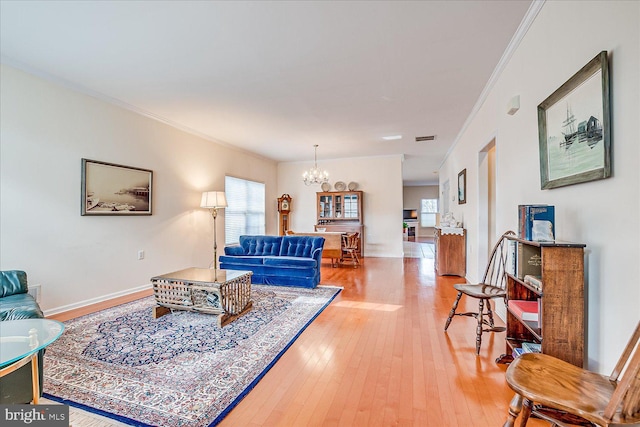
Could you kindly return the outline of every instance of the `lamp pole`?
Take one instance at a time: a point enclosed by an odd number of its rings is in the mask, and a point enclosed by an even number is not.
[[[214,260],[213,264],[214,268],[214,277],[217,281],[217,238],[216,221],[218,210],[219,209],[227,207],[227,203],[225,193],[221,191],[207,191],[209,192],[202,192],[201,207],[209,209],[213,218],[214,253]]]
[[[216,278],[217,276],[217,239],[216,224],[217,212],[217,208],[213,207],[215,208],[210,209],[213,219],[214,244],[214,267]]]

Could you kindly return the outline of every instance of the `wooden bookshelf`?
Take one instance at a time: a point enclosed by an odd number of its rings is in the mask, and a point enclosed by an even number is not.
[[[525,245],[539,253],[540,271],[542,286],[541,290],[526,282],[517,275],[518,267],[507,275],[507,299],[530,300],[540,300],[539,320],[535,322],[522,320],[507,307],[506,353],[497,359],[498,364],[511,362],[513,349],[520,346],[525,341],[540,343],[542,347],[542,352],[558,358],[580,367],[584,367],[585,355],[585,303],[584,280],[584,244],[556,242],[535,242],[512,237],[517,252],[518,245]],[[519,261],[516,254],[516,266]]]

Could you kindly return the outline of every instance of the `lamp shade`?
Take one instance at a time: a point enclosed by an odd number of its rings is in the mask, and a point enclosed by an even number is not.
[[[208,208],[210,209],[215,208],[223,208],[228,206],[227,203],[225,193],[222,191],[211,191],[207,192],[203,192],[201,202],[200,208]]]

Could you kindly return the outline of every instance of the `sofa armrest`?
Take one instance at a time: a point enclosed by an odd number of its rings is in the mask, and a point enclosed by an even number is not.
[[[244,249],[241,245],[237,245],[235,246],[226,246],[224,249],[225,255],[236,256],[240,256],[245,255]]]
[[[312,251],[312,258],[316,260],[318,264],[316,265],[320,266],[320,265],[322,261],[321,261],[323,249],[324,248],[320,247],[315,249]]]

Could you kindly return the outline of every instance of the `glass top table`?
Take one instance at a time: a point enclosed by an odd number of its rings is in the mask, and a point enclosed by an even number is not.
[[[32,361],[33,403],[38,404],[39,395],[38,354],[39,350],[43,349],[58,339],[64,330],[64,324],[58,321],[39,318],[35,319],[23,319],[0,322],[0,377],[7,375]]]
[[[234,270],[228,270],[201,268],[193,267],[151,278],[152,281],[165,279],[168,280],[183,280],[188,282],[205,284],[210,283],[216,283],[223,284],[232,281],[249,273],[248,271]]]

